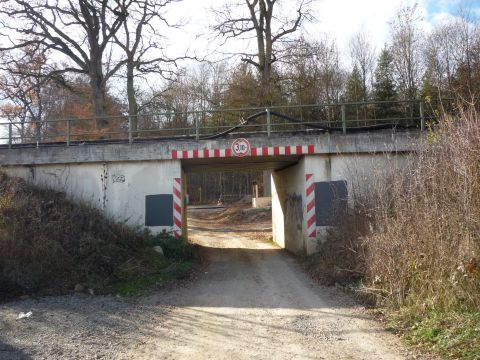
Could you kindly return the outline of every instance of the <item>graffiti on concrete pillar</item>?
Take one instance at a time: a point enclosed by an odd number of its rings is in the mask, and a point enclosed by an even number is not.
[[[286,194],[285,200],[284,213],[285,219],[285,223],[289,225],[287,228],[291,229],[295,229],[294,232],[300,234],[302,233],[303,216],[302,205],[302,195],[294,193],[292,194]],[[292,234],[293,237],[296,234]]]
[[[125,181],[125,175],[121,174],[112,174],[112,182],[115,183],[124,183]]]

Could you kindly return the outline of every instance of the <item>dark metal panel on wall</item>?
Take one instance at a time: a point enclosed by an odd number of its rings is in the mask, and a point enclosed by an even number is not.
[[[316,226],[330,226],[338,224],[342,216],[344,216],[346,212],[348,204],[348,195],[347,182],[343,180],[341,181],[315,182],[315,202],[316,222]]]
[[[145,196],[145,226],[173,226],[173,194],[158,194],[156,195],[149,195]]]

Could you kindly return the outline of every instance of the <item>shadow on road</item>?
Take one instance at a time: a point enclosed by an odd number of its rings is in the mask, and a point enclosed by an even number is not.
[[[23,351],[16,348],[11,345],[4,343],[2,339],[0,339],[0,359],[19,360],[26,360],[33,359],[28,355],[23,352]]]

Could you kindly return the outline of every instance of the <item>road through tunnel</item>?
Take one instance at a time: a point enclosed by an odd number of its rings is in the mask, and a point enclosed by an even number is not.
[[[243,231],[255,231],[259,230],[270,233],[269,238],[275,239],[275,235],[271,230],[281,228],[273,225],[272,209],[271,174],[277,171],[296,166],[301,159],[301,155],[289,156],[267,156],[254,158],[250,157],[200,158],[182,159],[182,168],[183,178],[185,182],[184,205],[186,214],[182,217],[186,221],[192,217],[196,219],[183,227],[185,233],[196,230],[193,224],[207,213],[223,212],[227,218],[220,218],[220,215],[214,216],[211,221],[228,221],[228,225],[234,225],[240,222],[244,223]],[[230,230],[233,226],[227,226]]]

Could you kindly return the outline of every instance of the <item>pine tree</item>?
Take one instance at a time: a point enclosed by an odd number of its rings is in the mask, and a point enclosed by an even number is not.
[[[363,83],[361,73],[357,65],[354,65],[352,72],[348,76],[346,81],[346,85],[344,97],[343,101],[348,102],[353,102],[358,104],[350,104],[346,106],[346,115],[347,119],[352,119],[359,120],[361,117],[366,118],[365,107],[358,103],[364,101],[367,97]]]
[[[345,102],[358,102],[362,101],[367,98],[367,94],[365,94],[362,82],[362,78],[359,70],[357,66],[355,65],[352,70],[347,79],[346,85],[345,98]]]
[[[394,101],[398,99],[398,95],[395,87],[394,78],[393,58],[389,49],[385,46],[378,59],[377,66],[375,73],[375,80],[373,90],[375,101]],[[391,103],[383,103],[377,105],[377,118],[381,118],[383,119],[394,116],[396,115],[395,105]]]

